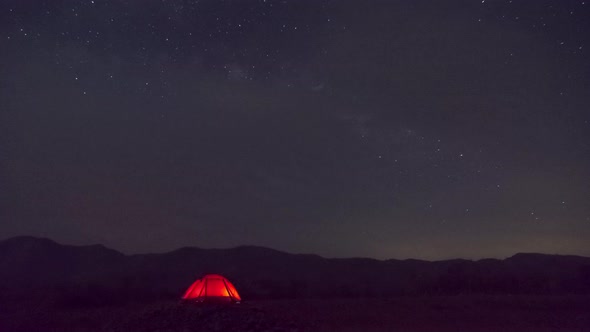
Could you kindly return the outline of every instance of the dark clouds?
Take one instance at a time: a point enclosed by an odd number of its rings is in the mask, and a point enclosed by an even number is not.
[[[190,244],[204,247],[258,244],[286,250],[338,256],[357,255],[425,258],[503,256],[519,251],[590,254],[584,240],[590,231],[588,206],[590,166],[589,82],[587,6],[578,1],[540,2],[529,1],[375,2],[371,3],[320,1],[97,1],[6,1],[1,6],[0,148],[2,237],[23,234],[43,235],[74,243],[99,242],[128,251],[159,251]]]

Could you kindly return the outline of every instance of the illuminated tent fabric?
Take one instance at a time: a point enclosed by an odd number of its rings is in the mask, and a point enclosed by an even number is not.
[[[223,276],[215,274],[208,274],[197,280],[189,287],[181,299],[188,300],[193,300],[199,302],[211,301],[234,302],[240,302],[241,299],[235,287]]]

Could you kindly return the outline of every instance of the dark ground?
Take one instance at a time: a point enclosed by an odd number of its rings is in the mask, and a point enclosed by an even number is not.
[[[312,299],[250,301],[234,306],[194,305],[182,305],[175,301],[129,304],[125,305],[81,308],[56,308],[40,303],[36,306],[16,303],[9,305],[3,304],[0,313],[0,331],[214,331],[474,331],[590,331],[590,296],[520,296],[466,295],[462,296],[419,297],[398,297],[385,299]]]

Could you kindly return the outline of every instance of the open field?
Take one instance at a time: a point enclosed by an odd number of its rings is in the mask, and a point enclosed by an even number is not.
[[[384,299],[310,299],[247,301],[239,305],[230,306],[194,305],[182,305],[175,301],[129,304],[121,306],[110,306],[73,309],[31,305],[10,307],[4,304],[0,313],[0,331],[7,331],[315,331],[522,331],[590,331],[590,296],[520,296],[468,295],[462,296],[416,297],[399,297]]]

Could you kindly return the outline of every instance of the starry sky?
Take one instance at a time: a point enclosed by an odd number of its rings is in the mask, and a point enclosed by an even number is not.
[[[520,252],[590,255],[590,2],[563,0],[374,0],[370,1],[332,0],[4,0],[0,2],[0,239],[20,235],[44,236],[70,244],[100,243],[128,253],[169,251],[182,246],[227,247],[248,244],[301,253],[315,253],[329,257],[419,258],[426,259],[505,257]]]

